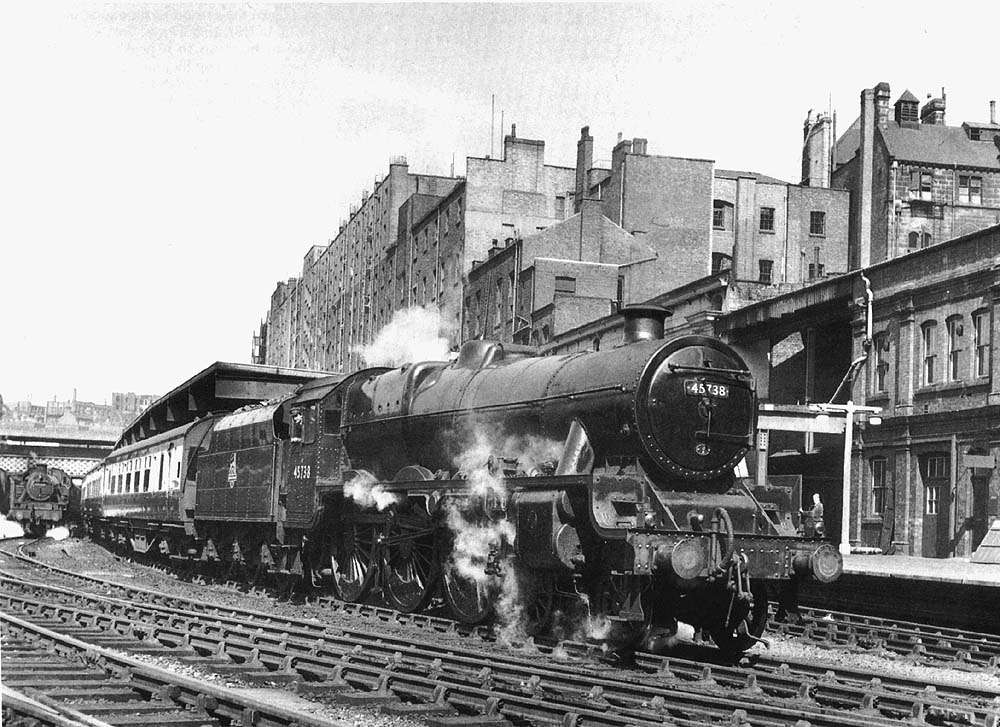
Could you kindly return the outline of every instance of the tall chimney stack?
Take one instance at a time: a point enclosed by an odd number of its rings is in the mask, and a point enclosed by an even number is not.
[[[996,124],[996,101],[992,99],[989,103],[990,109],[990,124]]]
[[[586,184],[587,174],[593,165],[593,139],[589,131],[589,126],[581,127],[581,135],[577,145],[576,177],[575,182],[574,212],[579,212],[584,198],[587,192]]]

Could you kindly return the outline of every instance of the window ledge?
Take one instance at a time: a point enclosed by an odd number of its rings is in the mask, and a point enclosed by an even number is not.
[[[867,398],[867,402],[888,402],[890,397],[888,392],[876,392],[878,393],[870,394]]]
[[[973,382],[961,381],[952,381],[922,386],[916,389],[915,396],[925,395],[929,395],[959,391],[973,392],[981,390],[986,390],[988,387],[988,380],[982,380],[978,379]]]
[[[862,525],[879,525],[883,524],[884,520],[883,516],[880,514],[876,515],[866,515],[862,517]]]
[[[827,234],[823,233],[814,233],[810,232],[809,235],[810,238],[825,238]]]
[[[772,235],[776,234],[775,230],[771,230],[759,229],[759,233],[764,234]]]

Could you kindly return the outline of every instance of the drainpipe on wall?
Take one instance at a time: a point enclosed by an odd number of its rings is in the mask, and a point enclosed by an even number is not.
[[[871,346],[873,335],[873,293],[870,280],[862,270],[860,275],[865,284],[866,304],[866,337],[863,346],[865,350],[866,356]]]
[[[790,187],[786,185],[785,225],[784,246],[782,260],[782,282],[788,283],[788,261],[790,218]]]
[[[522,240],[515,241],[514,264],[512,288],[511,325],[511,341],[513,344],[517,326],[517,295],[519,280],[519,275],[520,259]]]
[[[619,221],[619,225],[625,230],[624,211],[625,183],[626,175],[627,153],[623,153],[622,158],[620,188]]]
[[[958,471],[959,458],[958,457],[958,450],[957,435],[952,434],[951,439],[951,449],[950,456],[951,460],[949,489],[950,487],[951,504],[950,521],[948,532],[953,534],[957,531],[959,520],[959,515],[957,491]],[[951,544],[951,552],[952,556],[956,555],[960,543],[966,536],[967,532],[962,532]]]

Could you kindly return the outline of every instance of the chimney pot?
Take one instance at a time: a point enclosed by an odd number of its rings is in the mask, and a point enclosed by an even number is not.
[[[621,311],[625,319],[624,332],[624,343],[629,344],[645,340],[663,339],[665,318],[672,315],[671,311],[660,306],[654,305],[640,305],[628,305]]]

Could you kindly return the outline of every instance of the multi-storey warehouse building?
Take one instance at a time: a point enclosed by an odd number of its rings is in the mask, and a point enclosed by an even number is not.
[[[507,136],[502,160],[468,158],[466,179],[410,173],[405,159],[394,159],[387,176],[376,184],[327,246],[313,246],[304,257],[301,277],[277,283],[267,318],[266,364],[347,371],[362,366],[361,349],[372,341],[397,310],[418,306],[437,308],[441,312],[443,331],[456,345],[461,332],[461,284],[476,255],[485,255],[493,240],[552,225],[565,215],[566,191],[572,187],[573,169],[544,164],[544,142]]]

